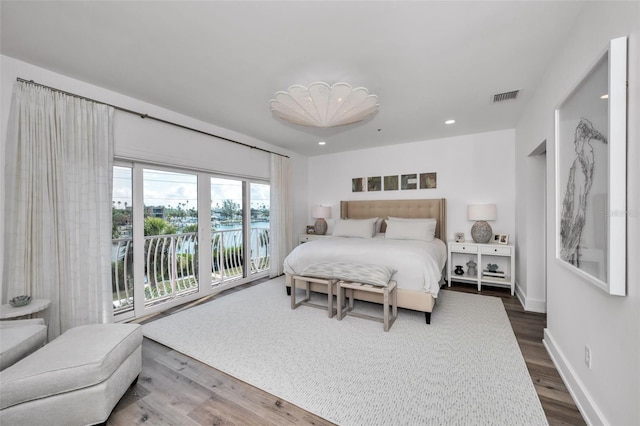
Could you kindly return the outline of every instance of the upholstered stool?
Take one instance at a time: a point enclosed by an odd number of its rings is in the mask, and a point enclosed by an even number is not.
[[[130,385],[135,382],[141,370],[142,359],[141,355],[142,333],[140,326],[135,324],[102,324],[75,327],[30,355],[0,373],[0,425],[85,425],[105,422],[113,409]]]
[[[40,317],[35,319],[14,320],[0,321],[0,371],[14,364],[18,361],[40,348],[46,343],[47,337],[47,327]]]
[[[387,286],[376,286],[369,284],[365,284],[354,282],[338,281],[337,286],[337,294],[338,306],[337,310],[338,320],[341,320],[346,315],[383,322],[384,326],[384,331],[387,332],[396,320],[397,316],[397,285],[396,281],[390,280]],[[349,307],[343,307],[344,293],[346,289],[356,290],[380,294],[383,294],[383,310],[384,308],[383,318],[380,318],[364,314],[353,312],[354,301],[353,296],[349,296]],[[391,298],[391,306],[392,314],[390,318],[389,314],[389,304]]]
[[[298,306],[303,305],[310,306],[322,309],[327,309],[329,318],[331,318],[335,315],[336,310],[333,306],[334,287],[336,284],[337,280],[333,279],[318,278],[306,276],[294,275],[292,279],[291,298],[291,309],[296,309]],[[327,285],[327,306],[310,302],[310,282]],[[296,302],[296,281],[301,281],[305,283],[305,288],[306,294],[305,298],[300,301]]]

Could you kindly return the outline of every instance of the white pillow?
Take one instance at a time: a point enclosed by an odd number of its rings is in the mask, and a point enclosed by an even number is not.
[[[337,220],[335,223],[332,236],[337,237],[349,237],[368,238],[372,238],[375,232],[375,224],[378,218],[365,219],[351,219]]]
[[[436,222],[438,221],[434,218],[409,218],[391,217],[392,216],[388,217],[389,222],[390,221],[401,222],[411,222],[415,223],[422,222]]]
[[[427,222],[421,221],[415,222],[393,221],[387,221],[386,225],[387,225],[385,237],[389,239],[414,240],[433,241],[435,237],[436,221]]]

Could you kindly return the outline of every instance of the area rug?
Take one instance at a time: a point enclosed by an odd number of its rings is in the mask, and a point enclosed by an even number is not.
[[[284,278],[280,277],[163,318],[143,326],[145,336],[185,354],[340,425],[401,425],[466,424],[543,425],[547,422],[501,300],[497,298],[441,290],[430,325],[425,324],[424,314],[402,309],[389,332],[385,333],[381,323],[349,316],[341,321],[327,318],[327,311],[305,306],[290,310],[290,299],[285,292]],[[382,315],[381,305],[357,302],[356,308],[367,314]]]

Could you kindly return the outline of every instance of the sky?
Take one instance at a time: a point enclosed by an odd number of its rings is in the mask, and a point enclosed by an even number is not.
[[[192,174],[161,171],[150,169],[144,169],[144,205],[149,206],[165,206],[175,208],[181,203],[186,203],[186,210],[197,206],[197,176]],[[218,204],[222,205],[222,200],[229,199],[241,205],[242,197],[241,180],[211,178],[212,209]],[[117,206],[119,201],[121,206],[132,204],[132,174],[131,169],[127,167],[115,166],[113,170],[113,200]],[[270,202],[269,184],[263,184],[251,183],[251,207],[258,207],[264,204],[268,209]]]

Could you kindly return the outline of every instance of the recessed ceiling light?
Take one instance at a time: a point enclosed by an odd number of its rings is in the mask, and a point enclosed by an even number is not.
[[[319,141],[318,144],[321,145],[326,145],[326,142],[324,141]]]
[[[608,94],[605,94],[600,97],[602,99],[608,99]]]
[[[446,124],[448,125],[453,124],[456,122],[454,119],[448,119],[450,120],[446,120],[445,123]]]

